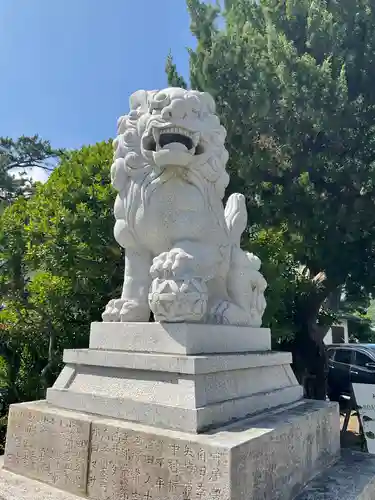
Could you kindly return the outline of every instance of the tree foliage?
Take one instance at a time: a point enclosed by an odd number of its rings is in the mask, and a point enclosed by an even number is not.
[[[61,367],[61,356],[64,348],[82,347],[87,343],[90,321],[99,320],[105,304],[120,285],[123,276],[121,251],[113,238],[113,192],[110,184],[111,144],[101,143],[66,155],[60,166],[54,170],[46,184],[37,186],[35,194],[28,199],[21,197],[5,210],[0,220],[0,259],[2,266],[0,277],[0,292],[6,306],[0,313],[0,356],[4,363],[0,367],[0,382],[7,395],[6,403],[42,398],[46,388],[52,384]]]
[[[273,252],[268,235],[279,234],[282,239],[282,252],[290,256],[287,278],[291,286],[284,285],[283,306],[291,320],[296,341],[308,351],[302,355],[305,367],[315,345],[319,358],[326,328],[334,319],[329,301],[343,290],[351,297],[362,297],[374,293],[375,277],[375,92],[373,84],[375,73],[375,9],[372,0],[258,0],[234,0],[225,3],[227,10],[222,13],[226,24],[220,29],[216,23],[218,8],[197,0],[188,0],[192,31],[198,41],[196,50],[190,50],[190,75],[192,87],[211,92],[217,101],[219,114],[228,131],[229,167],[233,174],[235,187],[246,194],[252,227],[249,244],[259,248],[259,238],[266,257]]]
[[[169,84],[174,87],[185,88],[187,88],[186,82],[185,82],[184,78],[179,75],[177,69],[176,65],[174,64],[173,59],[171,54],[169,54],[167,58],[165,70],[168,75]]]
[[[25,194],[25,188],[29,195],[32,187],[32,182],[29,175],[30,169],[37,167],[46,170],[52,170],[56,164],[56,160],[63,154],[63,150],[56,150],[52,148],[49,142],[41,139],[37,135],[30,137],[22,136],[16,140],[9,138],[0,137],[0,201],[4,207],[4,202],[10,203],[18,194]]]

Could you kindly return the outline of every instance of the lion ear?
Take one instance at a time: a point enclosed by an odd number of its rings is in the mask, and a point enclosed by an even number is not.
[[[147,109],[148,93],[147,91],[143,90],[139,90],[131,95],[129,101],[130,110],[136,110],[140,108]]]

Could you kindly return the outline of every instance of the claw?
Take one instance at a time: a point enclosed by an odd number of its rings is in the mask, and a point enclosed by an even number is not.
[[[165,270],[171,270],[173,263],[172,258],[169,256],[165,261],[163,265],[162,264],[162,269]]]
[[[102,314],[102,320],[105,322],[116,322],[120,321],[120,312],[123,305],[124,301],[123,299],[111,299],[108,303],[106,307],[104,312]]]
[[[107,305],[105,310],[102,314],[102,320],[105,322],[148,322],[150,314],[150,310],[148,304],[139,303],[135,300],[123,299],[111,299]]]
[[[133,302],[127,301],[123,305],[120,312],[120,318],[121,322],[148,322],[150,315],[150,309],[148,304],[140,304],[134,301]]]
[[[187,262],[192,260],[194,258],[189,254],[179,248],[174,248],[168,252],[164,252],[154,258],[153,265],[151,266],[150,273],[153,278],[165,278],[167,274],[175,274],[175,271],[180,270],[184,268],[185,272],[187,268]]]

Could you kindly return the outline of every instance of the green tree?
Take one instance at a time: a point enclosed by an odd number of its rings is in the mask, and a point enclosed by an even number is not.
[[[165,70],[168,75],[169,84],[174,87],[187,88],[184,79],[178,73],[177,68],[173,61],[172,55],[170,53],[167,58]]]
[[[198,0],[188,0],[192,31],[198,41],[196,50],[190,50],[190,75],[192,87],[211,92],[216,99],[219,113],[228,131],[229,167],[233,174],[235,185],[246,195],[251,222],[255,225],[250,238],[256,246],[260,228],[264,231],[282,232],[285,251],[290,254],[295,265],[288,294],[284,297],[293,328],[294,337],[291,345],[298,372],[311,375],[316,379],[310,395],[317,398],[325,398],[325,372],[326,364],[323,338],[334,317],[337,300],[343,290],[350,296],[373,294],[375,281],[375,100],[373,55],[375,51],[375,9],[372,0],[345,0],[338,2],[327,0],[234,0],[226,3],[227,10],[222,12],[226,24],[221,28],[216,22],[219,9]]]
[[[368,297],[367,300],[363,301],[354,309],[354,307],[350,308],[352,313],[347,316],[350,341],[362,343],[375,343],[374,310],[375,302]],[[345,313],[345,307],[343,309]]]
[[[57,160],[63,154],[63,150],[56,150],[52,148],[49,142],[41,139],[37,135],[30,137],[22,136],[16,140],[5,137],[0,137],[0,205],[2,208],[20,194],[30,194],[32,187],[32,181],[29,174],[30,170],[35,167],[50,171],[56,166]]]
[[[110,167],[112,159],[112,148],[110,143],[101,143],[66,155],[60,166],[55,169],[46,184],[37,186],[34,195],[28,199],[21,197],[5,210],[0,220],[0,259],[3,265],[0,281],[0,292],[6,306],[0,313],[0,356],[4,362],[0,366],[0,385],[9,391],[6,406],[11,402],[29,400],[44,396],[45,389],[53,383],[61,368],[62,352],[64,348],[83,347],[87,341],[91,321],[99,320],[106,303],[121,285],[123,274],[121,252],[113,237],[113,217],[112,210],[114,195],[110,182]]]
[[[375,300],[371,298],[369,306],[366,311],[372,326],[375,328]]]

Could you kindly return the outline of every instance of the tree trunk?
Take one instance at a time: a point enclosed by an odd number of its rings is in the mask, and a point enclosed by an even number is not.
[[[323,326],[318,324],[319,311],[326,300],[330,309],[337,312],[339,307],[341,292],[341,288],[335,285],[326,288],[323,294],[311,295],[305,303],[301,303],[296,316],[297,322],[299,328],[290,346],[293,356],[293,368],[299,382],[304,388],[305,397],[309,399],[326,400],[327,393],[328,371],[328,361],[324,338],[329,330],[329,326]]]
[[[50,327],[49,341],[48,356],[48,363],[43,369],[41,373],[41,380],[45,390],[53,385],[56,377],[54,375],[54,370],[56,363],[56,333],[53,329],[52,324]]]
[[[299,382],[304,388],[305,397],[309,399],[325,400],[327,392],[328,364],[325,347],[322,336],[312,336],[307,329],[298,334],[292,343],[291,348],[293,356],[293,368]]]

